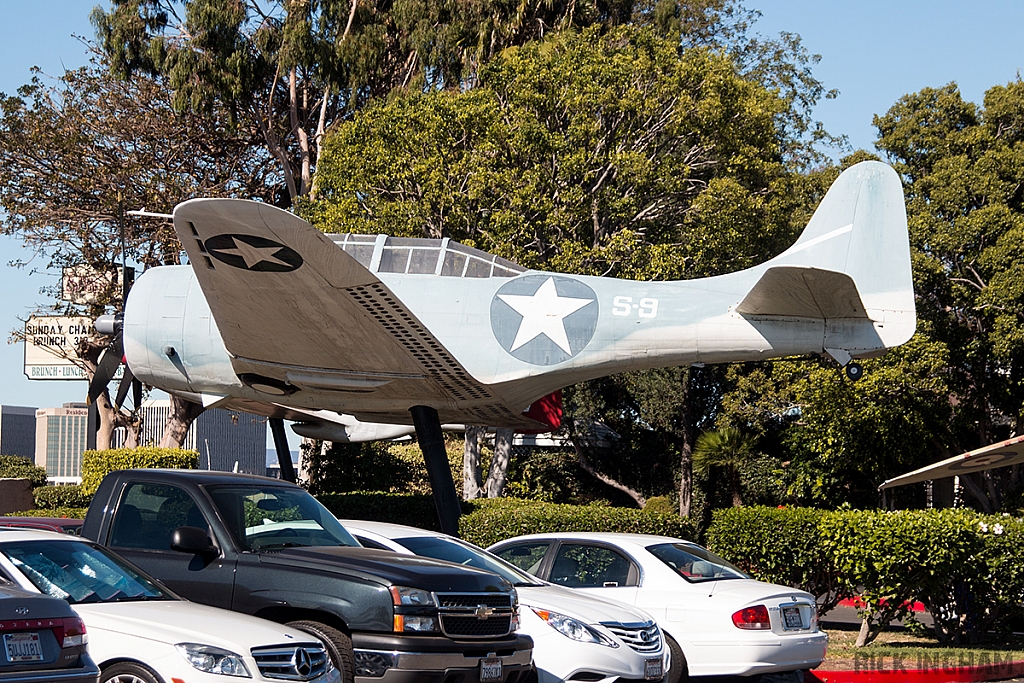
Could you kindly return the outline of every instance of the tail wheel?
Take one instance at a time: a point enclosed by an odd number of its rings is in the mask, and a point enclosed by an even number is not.
[[[861,365],[855,362],[849,362],[845,367],[845,371],[848,378],[853,381],[859,380],[863,375],[863,369]]]
[[[99,679],[100,683],[163,683],[159,676],[150,668],[138,663],[130,662],[120,662],[104,668]]]
[[[664,679],[664,683],[687,683],[689,679],[688,668],[687,663],[681,648],[675,640],[670,636],[665,633],[665,640],[670,652],[670,667]]]
[[[344,632],[320,622],[303,620],[286,623],[287,626],[309,633],[323,642],[332,661],[339,674],[341,683],[354,683],[354,654],[351,640]]]

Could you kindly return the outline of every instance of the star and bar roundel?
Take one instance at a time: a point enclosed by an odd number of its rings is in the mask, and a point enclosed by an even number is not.
[[[515,358],[536,365],[553,365],[568,360],[583,350],[591,340],[597,327],[599,308],[596,293],[587,285],[573,278],[551,275],[527,275],[505,283],[492,298],[490,309],[490,317],[493,334],[501,346]]]
[[[207,239],[203,245],[208,253],[218,260],[228,265],[245,270],[263,272],[287,272],[294,271],[302,265],[303,259],[296,251],[284,245],[259,236],[239,234],[220,234]]]

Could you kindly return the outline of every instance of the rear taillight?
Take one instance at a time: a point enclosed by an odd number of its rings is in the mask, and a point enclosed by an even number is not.
[[[85,645],[88,641],[85,624],[79,617],[66,617],[58,621],[58,625],[53,626],[53,631],[58,643],[62,643],[62,648],[67,648]]]
[[[748,630],[770,630],[771,626],[768,610],[763,604],[739,610],[732,615],[732,621],[737,628]]]

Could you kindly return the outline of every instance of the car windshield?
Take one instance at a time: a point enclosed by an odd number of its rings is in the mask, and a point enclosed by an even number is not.
[[[225,523],[241,547],[246,550],[309,546],[360,546],[352,536],[322,504],[302,489],[271,484],[209,486],[207,490]]]
[[[411,537],[394,539],[398,543],[417,555],[456,563],[488,571],[497,574],[517,587],[542,585],[532,576],[477,547],[458,541],[434,537]]]
[[[684,543],[666,543],[649,546],[646,549],[688,581],[694,583],[725,579],[742,579],[750,577],[728,562],[705,549],[695,545]]]
[[[40,591],[51,596],[67,600],[70,604],[148,600],[169,600],[176,599],[147,577],[138,572],[104,549],[79,541],[40,541],[7,542],[0,547],[0,552]]]

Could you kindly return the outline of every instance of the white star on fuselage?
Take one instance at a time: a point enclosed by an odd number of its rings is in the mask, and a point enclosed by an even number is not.
[[[568,297],[560,297],[557,293],[553,278],[549,277],[536,291],[532,296],[500,294],[496,296],[523,317],[510,351],[514,351],[542,334],[546,336],[567,354],[572,355],[564,324],[564,318],[591,303],[594,299],[584,299]]]
[[[250,269],[254,266],[265,261],[290,267],[290,264],[274,257],[274,254],[283,248],[279,245],[268,247],[255,247],[240,239],[232,237],[234,248],[220,248],[213,250],[219,253],[238,256],[244,259],[246,268]]]

